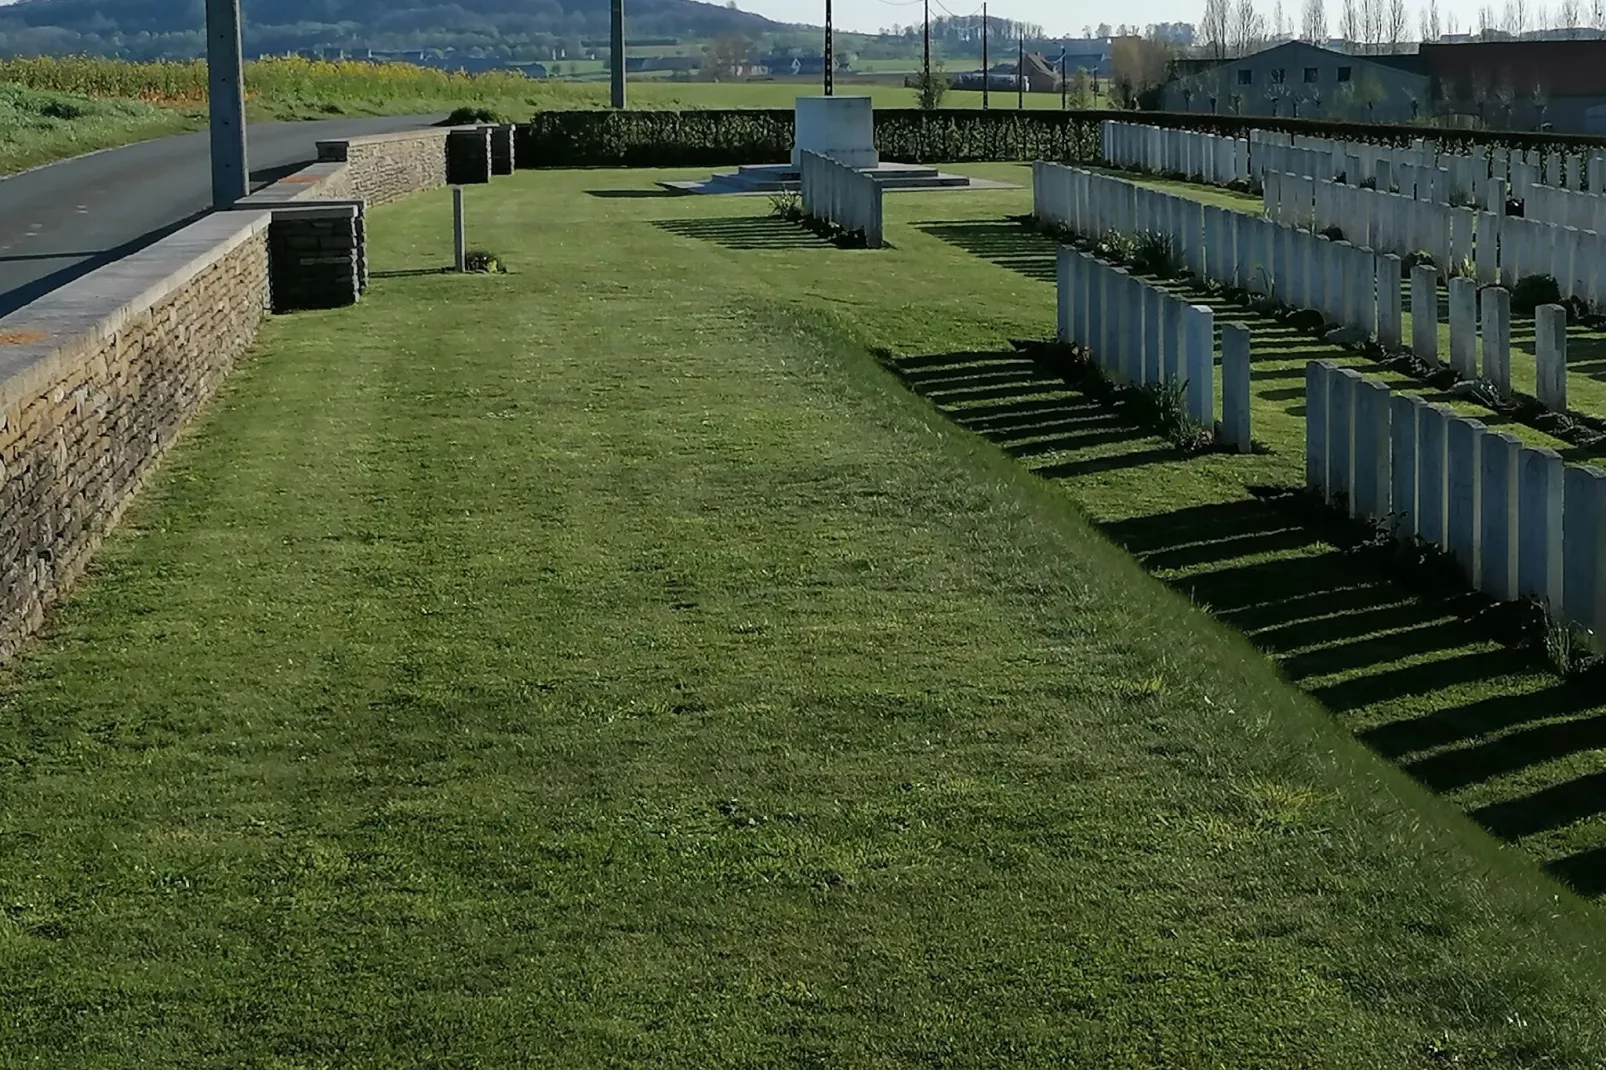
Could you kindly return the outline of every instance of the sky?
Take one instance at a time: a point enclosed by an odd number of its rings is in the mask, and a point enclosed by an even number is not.
[[[1119,4],[1068,4],[1060,0],[989,0],[989,15],[1043,25],[1050,36],[1080,35],[1083,25],[1180,21],[1197,23],[1203,11],[1203,0],[1127,0]],[[883,27],[920,23],[922,0],[833,0],[833,23],[841,29],[872,33]],[[819,25],[824,23],[824,0],[737,0],[739,7],[782,21]],[[1440,0],[1441,18],[1453,13],[1464,33],[1476,19],[1477,0]],[[980,0],[932,0],[931,11],[933,18],[947,11],[958,16],[980,12]],[[1302,0],[1283,0],[1285,15],[1297,27]],[[1419,0],[1407,0],[1413,36],[1417,26]],[[1330,30],[1337,21],[1338,0],[1328,0],[1328,21]],[[1270,18],[1275,0],[1256,0],[1262,14]],[[1497,11],[1504,3],[1493,3]],[[1530,9],[1539,5],[1529,0]]]

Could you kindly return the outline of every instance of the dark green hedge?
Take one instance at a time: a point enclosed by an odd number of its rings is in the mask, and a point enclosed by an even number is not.
[[[1242,134],[1252,129],[1403,145],[1416,138],[1432,138],[1454,150],[1482,143],[1515,147],[1601,147],[1606,137],[1505,131],[1466,131],[1421,126],[1160,112],[942,109],[930,112],[912,108],[875,110],[875,138],[882,159],[897,162],[944,163],[1047,160],[1090,161],[1097,157],[1099,121],[1109,119],[1225,134]],[[521,167],[616,167],[729,166],[787,161],[793,141],[793,112],[789,109],[729,109],[684,111],[559,111],[538,113],[519,132],[518,155]]]
[[[787,108],[683,111],[559,111],[538,113],[519,132],[518,157],[521,167],[617,167],[728,166],[788,161],[793,141],[793,112]],[[875,139],[882,159],[897,162],[1027,161],[1036,159],[1089,160],[1097,153],[1097,123],[1112,113],[957,109],[933,111],[914,109],[878,109],[875,113]]]

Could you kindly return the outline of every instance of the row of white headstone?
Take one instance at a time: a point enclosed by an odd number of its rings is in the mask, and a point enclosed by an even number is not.
[[[1106,120],[1101,129],[1102,158],[1113,165],[1183,173],[1216,184],[1263,176],[1266,172],[1289,173],[1328,181],[1341,175],[1353,186],[1368,182],[1384,193],[1395,189],[1406,198],[1440,204],[1478,204],[1491,211],[1501,211],[1508,193],[1525,201],[1525,218],[1602,231],[1596,206],[1606,188],[1606,150],[1575,151],[1472,146],[1465,155],[1444,151],[1437,142],[1416,138],[1409,147],[1299,136],[1273,131],[1251,130],[1245,139]]]
[[[821,154],[805,151],[800,154],[801,199],[804,214],[837,226],[848,232],[862,232],[868,248],[882,248],[883,241],[882,187],[874,178]]]
[[[1592,305],[1606,307],[1606,198],[1599,198],[1603,230],[1583,229],[1525,218],[1411,200],[1398,195],[1298,175],[1269,172],[1264,176],[1263,205],[1268,218],[1317,230],[1337,226],[1351,242],[1405,255],[1418,250],[1430,252],[1444,277],[1463,267],[1482,284],[1512,287],[1526,275],[1551,275],[1563,297],[1577,297]]]
[[[1178,173],[1210,183],[1222,185],[1249,178],[1249,144],[1245,139],[1106,120],[1101,123],[1101,158],[1115,166]]]
[[[1606,571],[1599,551],[1606,517],[1606,474],[1592,467],[1565,464],[1553,450],[1523,446],[1518,439],[1410,394],[1399,394],[1349,368],[1320,360],[1307,363],[1306,484],[1329,500],[1346,499],[1352,516],[1391,521],[1396,538],[1418,537],[1451,553],[1476,588],[1499,600],[1533,597],[1548,600],[1552,613],[1594,631],[1606,624]]]
[[[1423,200],[1446,202],[1455,194],[1470,196],[1479,204],[1489,204],[1487,193],[1497,179],[1520,197],[1534,184],[1574,191],[1587,189],[1599,195],[1606,187],[1606,150],[1575,152],[1559,149],[1510,149],[1500,146],[1472,145],[1462,154],[1432,140],[1416,139],[1409,149],[1375,143],[1314,138],[1259,130],[1250,132],[1254,174],[1273,169],[1332,179],[1342,172],[1351,183],[1371,179],[1380,190],[1395,184],[1401,192]],[[1278,147],[1286,147],[1290,152],[1278,153]]]
[[[1307,230],[1225,209],[1071,166],[1039,161],[1034,164],[1034,213],[1038,219],[1064,226],[1081,236],[1099,239],[1115,232],[1135,236],[1153,232],[1171,238],[1184,265],[1198,277],[1273,297],[1290,306],[1318,310],[1330,321],[1388,345],[1400,345],[1402,324],[1401,258],[1312,234]]]
[[[1191,304],[1165,290],[1082,251],[1061,246],[1057,260],[1057,337],[1063,343],[1081,346],[1111,380],[1139,386],[1152,383],[1181,385],[1190,418],[1205,428],[1215,427],[1215,316],[1211,308]],[[1223,323],[1220,328],[1222,379],[1221,436],[1241,453],[1251,450],[1250,329],[1241,323]]]
[[[1437,270],[1420,264],[1409,273],[1409,305],[1405,304],[1403,258],[1345,241],[1333,241],[1305,229],[1220,208],[1083,169],[1041,161],[1034,164],[1034,215],[1087,238],[1154,233],[1171,237],[1185,266],[1198,277],[1271,297],[1291,307],[1320,311],[1324,319],[1391,348],[1405,345],[1404,313],[1411,312],[1410,350],[1430,366],[1445,361],[1439,342],[1440,309]],[[1449,365],[1465,379],[1487,379],[1502,396],[1512,396],[1510,291],[1500,286],[1479,287],[1473,279],[1458,276],[1449,280]],[[1549,411],[1568,411],[1566,311],[1549,304],[1536,311],[1536,398]]]

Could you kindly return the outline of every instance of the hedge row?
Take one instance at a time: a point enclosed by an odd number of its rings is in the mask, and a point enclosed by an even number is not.
[[[787,108],[682,111],[557,111],[537,113],[528,126],[519,128],[518,158],[538,167],[629,167],[728,166],[789,161],[793,140],[793,112]],[[879,109],[875,113],[875,140],[882,159],[897,162],[960,162],[1094,159],[1098,146],[1098,122],[1112,113],[954,109],[949,110]]]
[[[1416,138],[1432,138],[1456,152],[1484,143],[1515,148],[1548,147],[1598,148],[1606,145],[1604,137],[1505,131],[1467,131],[1419,126],[1187,113],[1088,111],[940,109],[877,109],[874,114],[876,145],[883,160],[916,163],[1053,160],[1065,162],[1091,161],[1097,158],[1099,122],[1115,118],[1163,127],[1239,135],[1256,128],[1330,138],[1404,145]],[[683,111],[556,111],[536,113],[528,127],[520,127],[519,159],[537,167],[707,167],[786,162],[793,143],[793,112],[789,109],[728,109]]]

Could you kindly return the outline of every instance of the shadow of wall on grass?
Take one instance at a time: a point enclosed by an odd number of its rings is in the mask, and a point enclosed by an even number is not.
[[[1502,679],[1530,678],[1536,667],[1533,651],[1494,646],[1474,618],[1471,597],[1417,598],[1368,558],[1337,549],[1316,529],[1285,508],[1251,497],[1098,525],[1153,573],[1173,573],[1165,581],[1220,620],[1239,630],[1298,684],[1356,729],[1357,737],[1436,791],[1452,791],[1588,749],[1606,749],[1606,705],[1580,685],[1557,682],[1534,693],[1499,693]],[[1091,473],[1177,460],[1179,453],[1019,353],[1005,350],[880,358],[912,390],[933,402],[956,423],[988,439],[1047,479],[1073,480]],[[1527,837],[1606,813],[1605,771],[1535,788],[1531,777],[1507,796],[1468,811],[1492,833],[1507,839]],[[1543,861],[1551,872],[1586,896],[1606,895],[1606,845]],[[1367,711],[1392,704],[1405,713],[1380,724],[1365,725]],[[1093,454],[1038,465],[1043,457],[1078,451]],[[1497,691],[1471,700],[1454,698],[1482,685]]]

